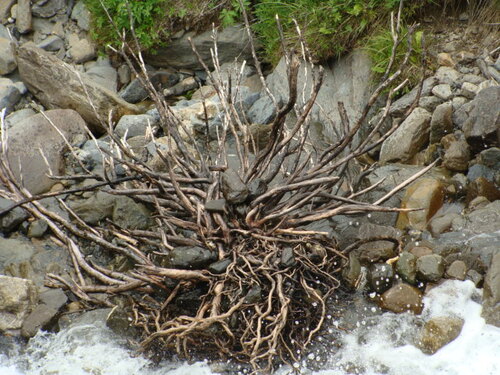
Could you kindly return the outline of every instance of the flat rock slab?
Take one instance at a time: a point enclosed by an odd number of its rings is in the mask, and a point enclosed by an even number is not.
[[[136,106],[126,102],[115,93],[99,85],[83,73],[79,73],[71,66],[30,42],[18,47],[17,54],[18,67],[21,78],[33,95],[47,108],[70,108],[76,110],[87,122],[93,131],[104,133],[102,122],[106,122],[111,111],[113,115],[112,119],[116,121],[124,114],[139,114],[139,110]]]

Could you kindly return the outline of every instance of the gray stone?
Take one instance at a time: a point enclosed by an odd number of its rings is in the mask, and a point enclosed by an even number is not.
[[[416,288],[404,283],[400,283],[392,287],[383,294],[380,299],[380,306],[384,309],[391,311],[395,313],[412,312],[416,314],[420,314],[423,308],[422,297],[422,293]]]
[[[214,46],[212,36],[212,29],[196,36],[194,32],[187,32],[179,38],[171,41],[164,47],[157,48],[155,54],[149,54],[145,56],[147,62],[153,66],[192,69],[202,68],[187,39],[191,37],[196,48],[202,59],[211,69],[214,67],[211,52]],[[218,31],[217,35],[218,55],[219,63],[232,62],[237,58],[242,60],[251,59],[251,51],[247,33],[244,26],[240,25],[234,25]]]
[[[178,247],[173,250],[170,253],[167,260],[167,265],[171,267],[177,268],[188,269],[199,269],[204,268],[217,259],[216,254],[207,249],[199,247]]]
[[[284,268],[293,267],[297,264],[297,262],[295,258],[294,252],[292,247],[285,247],[282,252],[280,262],[280,266]]]
[[[53,174],[61,173],[65,164],[63,152],[67,146],[59,132],[54,129],[53,124],[64,135],[67,140],[71,140],[74,136],[86,134],[84,121],[75,111],[68,109],[48,110],[43,114],[38,114],[27,118],[18,123],[9,131],[9,148],[7,154],[10,165],[15,177],[19,180],[22,173],[24,185],[31,193],[35,194],[47,191],[56,182],[46,176],[48,171],[45,161],[41,156],[39,149],[42,149]]]
[[[359,246],[357,252],[358,252],[360,261],[364,264],[375,263],[373,262],[383,261],[395,257],[395,244],[390,241],[385,241],[374,241],[363,244]]]
[[[17,67],[17,63],[15,58],[13,49],[10,40],[5,38],[0,38],[0,75],[5,75],[9,74],[14,71]]]
[[[488,149],[481,152],[479,156],[481,164],[482,164],[490,168],[493,168],[499,170],[500,168],[500,148],[496,147],[493,147]]]
[[[226,200],[224,199],[219,199],[215,200],[211,200],[207,201],[205,205],[205,209],[210,212],[217,212],[221,213],[225,212],[226,206]]]
[[[40,302],[57,311],[63,307],[67,302],[68,298],[62,289],[49,289],[39,294],[41,295],[39,297]]]
[[[438,68],[434,76],[437,80],[439,83],[453,85],[460,81],[461,76],[459,72],[453,68],[449,67],[441,66],[443,67]]]
[[[419,87],[414,87],[411,91],[400,98],[393,103],[390,108],[389,113],[394,116],[400,116],[404,114],[411,106],[416,99]],[[424,81],[422,89],[421,96],[424,97],[430,95],[433,87],[437,84],[438,80],[434,77],[429,77]]]
[[[52,17],[58,13],[65,11],[66,7],[66,0],[39,0],[33,3],[32,12],[33,16],[43,18],[48,18]]]
[[[365,240],[384,237],[388,238],[392,238],[396,240],[401,239],[402,233],[400,230],[389,226],[380,225],[369,223],[364,223],[360,225],[358,234],[357,238],[360,240]]]
[[[368,281],[372,290],[376,292],[381,294],[387,290],[392,286],[394,279],[394,271],[392,265],[385,263],[377,263],[369,265]]]
[[[430,142],[431,144],[440,142],[441,138],[447,134],[451,134],[453,130],[452,111],[452,106],[451,102],[447,102],[437,106],[432,115],[430,126]]]
[[[113,222],[122,228],[127,229],[139,229],[143,230],[148,228],[152,224],[151,215],[144,205],[136,202],[131,198],[124,196],[118,196],[115,200],[113,208],[112,217]]]
[[[0,19],[4,24],[10,16],[11,9],[14,4],[15,4],[17,0],[4,0],[0,1]]]
[[[440,234],[450,230],[451,229],[453,220],[460,217],[460,214],[456,213],[451,213],[441,216],[433,217],[428,226],[429,229],[433,236],[437,236]]]
[[[23,322],[21,329],[21,335],[26,338],[30,338],[36,335],[39,330],[43,328],[56,316],[58,312],[54,309],[44,304],[39,304],[41,305],[36,306],[32,312],[26,318]]]
[[[451,86],[448,84],[440,84],[433,87],[432,92],[435,96],[445,101],[451,99],[453,95],[451,90]]]
[[[4,273],[3,269],[11,264],[17,264],[28,261],[35,253],[35,249],[31,243],[27,241],[23,241],[18,239],[9,239],[0,237],[0,271]]]
[[[423,96],[425,97],[421,97],[419,101],[418,106],[423,108],[432,113],[436,108],[439,105],[443,102],[442,99],[439,98],[435,96]]]
[[[71,208],[79,217],[81,219],[88,224],[95,225],[103,220],[112,217],[115,200],[115,196],[104,192],[97,192],[89,198],[82,200],[80,200],[70,203]]]
[[[500,327],[500,252],[497,252],[492,259],[490,267],[484,281],[483,298],[483,308],[482,315],[485,319],[487,323]]]
[[[452,142],[445,152],[443,159],[443,166],[452,171],[459,172],[463,172],[467,170],[469,161],[471,156],[468,144],[464,140],[460,140],[455,142]]]
[[[10,114],[13,110],[15,105],[19,102],[21,98],[21,94],[19,90],[10,79],[6,78],[0,78],[0,108],[6,108],[6,114]]]
[[[103,63],[95,64],[94,66],[86,71],[87,76],[95,82],[104,87],[116,93],[118,81],[118,76],[117,71],[107,62]]]
[[[343,278],[351,288],[357,288],[361,277],[361,263],[353,251],[349,255],[349,260],[347,264],[342,271],[342,276]]]
[[[157,125],[153,117],[146,114],[141,115],[126,115],[122,116],[115,128],[115,133],[120,137],[124,137],[126,133],[126,138],[130,138],[146,134],[149,125],[153,129]]]
[[[176,96],[181,95],[187,92],[197,88],[199,87],[199,83],[195,77],[188,77],[179,82],[173,86],[169,88],[164,89],[163,94],[163,95],[167,97],[172,96]]]
[[[247,117],[249,122],[259,124],[267,124],[273,121],[276,115],[277,111],[271,99],[267,96],[263,96],[256,101],[251,107],[248,112]]]
[[[149,95],[149,94],[145,87],[141,83],[140,79],[136,78],[129,83],[126,87],[121,90],[119,94],[122,99],[130,103],[137,103],[146,99]],[[173,87],[179,80],[179,75],[174,72],[167,70],[162,70],[160,71],[148,72],[148,76],[151,82],[158,91],[162,92],[164,88]]]
[[[31,4],[31,0],[18,0],[17,6],[16,17],[16,26],[18,30],[22,35],[32,30],[32,19]]]
[[[467,266],[465,262],[460,260],[454,260],[448,267],[446,271],[446,277],[452,279],[463,280],[461,281],[465,280],[466,275],[468,270],[467,271]]]
[[[478,86],[469,82],[464,82],[461,88],[460,95],[465,97],[469,99],[474,99],[479,90]]]
[[[208,266],[208,271],[215,274],[221,274],[225,272],[226,272],[227,267],[233,262],[229,259],[223,259],[221,260],[213,263]]]
[[[453,122],[456,127],[460,129],[463,129],[463,127],[474,107],[474,103],[472,101],[468,101],[462,105],[456,110],[454,110],[452,117],[453,118]]]
[[[417,257],[413,254],[409,252],[405,251],[400,254],[398,259],[396,263],[396,270],[399,276],[406,282],[410,284],[416,284],[416,263]]]
[[[484,89],[478,93],[476,97],[471,103],[473,107],[468,118],[463,125],[463,131],[466,137],[467,141],[475,151],[480,151],[492,146],[497,147],[500,143],[500,106],[497,104],[500,103],[500,86],[497,86]]]
[[[443,276],[444,272],[444,263],[443,259],[440,255],[434,254],[419,257],[417,260],[417,275],[420,280],[433,282],[437,282]]]
[[[423,108],[416,108],[403,122],[396,131],[392,134],[383,142],[380,154],[380,162],[384,163],[396,161],[400,161],[404,162],[408,161],[428,142],[429,136],[429,127],[431,118],[431,114]]]
[[[469,168],[469,170],[467,174],[467,180],[472,182],[479,178],[484,178],[489,181],[494,182],[495,180],[495,170],[491,168],[485,166],[481,164],[475,164]]]
[[[446,345],[458,337],[464,324],[464,320],[460,318],[445,316],[440,317],[435,317],[426,322],[421,332],[418,347],[426,354],[433,354]]]
[[[456,96],[452,99],[452,103],[453,111],[457,111],[461,106],[468,102],[468,99],[464,97],[460,96]]]
[[[20,329],[24,320],[34,307],[38,297],[38,294],[35,286],[32,281],[19,278],[0,275],[0,331],[15,330]]]
[[[51,35],[38,44],[37,46],[47,51],[55,52],[60,50],[60,49],[64,47],[64,42],[59,36],[55,35]]]
[[[225,171],[222,175],[222,186],[221,190],[225,198],[229,203],[236,204],[243,203],[247,199],[249,195],[249,191],[247,186],[243,182],[240,176],[235,170],[230,168]]]
[[[31,222],[29,226],[27,235],[31,238],[38,238],[43,236],[47,230],[48,229],[48,225],[46,221],[42,219],[38,219],[32,222]]]
[[[9,233],[15,230],[22,222],[26,220],[29,216],[21,207],[16,207],[16,208],[3,215],[0,215],[0,232],[5,233]],[[13,201],[0,197],[0,211],[1,211],[10,207],[15,203]]]
[[[483,276],[480,273],[473,269],[471,269],[467,272],[466,279],[472,281],[476,287],[480,287],[479,286],[483,280]]]
[[[131,71],[128,65],[127,64],[123,64],[118,67],[117,71],[120,88],[130,83],[131,79]]]
[[[67,38],[68,42],[68,49],[67,53],[74,63],[79,64],[84,63],[93,59],[96,57],[96,52],[95,48],[91,42],[86,38],[80,39],[77,34],[72,34]]]
[[[79,28],[85,31],[89,31],[90,29],[90,13],[87,8],[84,1],[83,0],[79,0],[75,4],[71,13],[71,19],[75,20],[76,21]]]
[[[104,132],[100,119],[107,119],[110,112],[114,114],[116,122],[123,114],[135,114],[140,112],[138,108],[122,100],[114,93],[95,83],[84,74],[80,73],[47,52],[40,49],[31,43],[26,43],[17,50],[19,71],[21,78],[33,95],[47,108],[74,108],[89,124],[92,130]],[[82,81],[85,86],[86,90],[82,87]],[[90,98],[87,97],[87,92]]]
[[[473,74],[465,74],[462,79],[464,83],[465,82],[468,82],[477,85],[486,80],[485,79],[485,78],[481,76]]]

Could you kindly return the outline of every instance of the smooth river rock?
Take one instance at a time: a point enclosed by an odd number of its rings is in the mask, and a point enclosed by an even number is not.
[[[407,284],[401,283],[392,287],[383,294],[380,299],[380,306],[385,309],[397,313],[407,312],[409,311],[419,315],[423,310],[422,293],[418,289]]]
[[[464,320],[460,318],[445,316],[441,317],[435,317],[426,322],[422,330],[420,338],[417,346],[426,354],[433,354],[446,345],[458,337],[464,324]]]

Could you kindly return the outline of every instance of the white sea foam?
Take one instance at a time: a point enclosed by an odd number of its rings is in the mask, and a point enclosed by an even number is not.
[[[330,355],[327,370],[317,371],[313,375],[346,375],[346,368],[367,375],[401,375],[405,374],[420,375],[493,375],[500,374],[500,328],[487,325],[480,316],[481,307],[476,301],[480,293],[471,282],[448,281],[440,286],[430,291],[424,299],[425,307],[421,317],[416,317],[410,314],[398,314],[386,313],[360,326],[356,331],[343,335],[343,347],[339,352]],[[208,375],[213,374],[206,363],[184,364],[167,364],[159,368],[151,365],[146,359],[132,355],[115,337],[99,328],[88,326],[80,326],[55,334],[40,334],[31,341],[27,349],[20,354],[0,357],[0,375],[151,375]],[[414,323],[420,319],[426,321],[433,316],[458,316],[466,321],[459,337],[433,355],[426,355],[412,345],[417,329]],[[310,352],[309,359],[315,358]],[[287,371],[280,371],[281,375]]]

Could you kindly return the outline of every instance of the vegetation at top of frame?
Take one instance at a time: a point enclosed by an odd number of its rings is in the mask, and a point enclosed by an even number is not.
[[[171,35],[180,30],[187,28],[198,30],[211,24],[212,20],[217,20],[222,6],[228,1],[218,2],[213,0],[92,0],[84,0],[92,16],[92,33],[95,40],[101,45],[110,45],[118,48],[122,42],[120,33],[124,30],[129,41],[131,36],[131,27],[130,20],[132,20],[137,39],[142,49],[151,49],[166,42]]]

